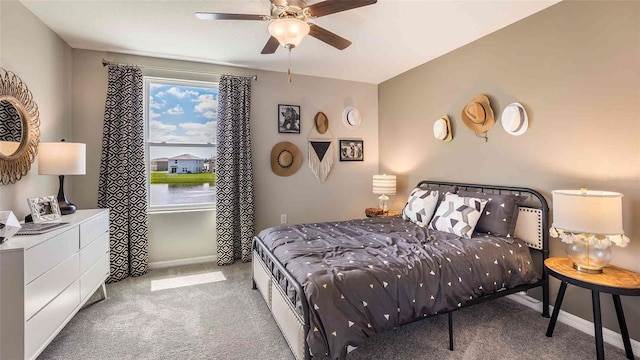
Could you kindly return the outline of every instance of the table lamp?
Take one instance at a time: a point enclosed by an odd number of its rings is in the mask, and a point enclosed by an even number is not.
[[[378,198],[379,203],[377,207],[382,208],[384,214],[388,212],[389,201],[389,197],[387,195],[396,195],[396,176],[383,174],[384,175],[373,175],[373,194],[381,194]]]
[[[76,210],[76,206],[67,200],[64,190],[64,175],[84,175],[86,172],[86,144],[66,142],[62,139],[61,142],[56,142],[40,143],[38,151],[38,173],[42,175],[59,175],[59,189],[57,197],[58,204],[62,215],[73,214]]]
[[[602,273],[602,268],[611,261],[611,251],[609,247],[612,243],[624,248],[630,241],[624,234],[622,223],[622,194],[615,192],[589,190],[583,188],[579,190],[552,190],[553,206],[553,224],[549,231],[552,237],[560,238],[565,245],[566,254],[573,262],[573,267],[579,271],[589,273]]]

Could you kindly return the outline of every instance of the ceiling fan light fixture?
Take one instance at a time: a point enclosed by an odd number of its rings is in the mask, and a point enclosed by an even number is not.
[[[282,19],[278,19],[274,21],[269,25],[268,30],[271,35],[277,39],[280,44],[286,48],[293,48],[297,46],[305,36],[309,34],[310,30],[310,26],[304,21],[293,18],[284,18]]]

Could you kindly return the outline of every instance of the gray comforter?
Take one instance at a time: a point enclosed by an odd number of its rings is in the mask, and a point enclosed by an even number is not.
[[[522,241],[476,234],[469,240],[447,233],[425,229],[398,217],[379,217],[368,219],[274,227],[263,231],[257,236],[280,260],[303,287],[310,310],[310,329],[307,339],[312,354],[341,358],[376,334],[419,318],[454,309],[477,297],[504,289],[539,281],[539,276],[533,266],[528,247]]]

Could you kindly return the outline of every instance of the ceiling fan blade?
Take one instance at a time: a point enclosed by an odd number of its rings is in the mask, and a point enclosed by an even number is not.
[[[377,0],[327,0],[312,5],[308,8],[310,13],[312,17],[319,17],[352,9],[377,3]]]
[[[288,5],[293,6],[295,6],[301,8],[306,8],[307,6],[307,4],[302,0],[287,0]]]
[[[344,50],[346,48],[351,45],[351,41],[345,39],[317,25],[309,23],[310,27],[309,35],[318,39],[340,50]]]
[[[270,0],[271,3],[276,6],[283,6],[287,5],[287,1],[285,0]]]
[[[269,20],[272,18],[267,15],[239,14],[217,13],[199,12],[194,13],[198,19],[205,20]]]
[[[265,45],[262,51],[261,50],[261,54],[271,54],[275,53],[275,52],[279,46],[279,42],[275,37],[271,36]]]

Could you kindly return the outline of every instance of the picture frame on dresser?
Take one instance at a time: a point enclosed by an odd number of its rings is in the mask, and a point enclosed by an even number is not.
[[[31,198],[27,199],[33,222],[36,223],[40,223],[60,221],[61,219],[61,214],[56,196],[52,195],[47,196]]]

